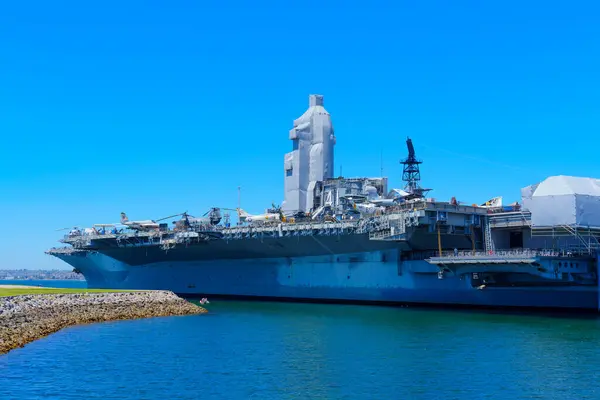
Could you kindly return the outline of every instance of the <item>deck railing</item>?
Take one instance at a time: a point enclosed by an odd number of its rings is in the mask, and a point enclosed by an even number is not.
[[[468,259],[479,258],[522,258],[545,257],[571,257],[579,255],[579,253],[567,250],[541,249],[539,250],[529,249],[517,249],[513,250],[478,251],[442,251],[441,258],[438,252],[433,258],[463,259],[470,258]]]

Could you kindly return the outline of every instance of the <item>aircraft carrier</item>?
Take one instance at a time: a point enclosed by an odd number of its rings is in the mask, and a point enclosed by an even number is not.
[[[280,207],[273,206],[263,214],[251,215],[239,207],[232,209],[214,207],[204,216],[196,218],[185,213],[160,220],[130,221],[125,213],[121,213],[121,223],[73,229],[60,241],[68,246],[50,249],[47,253],[64,260],[84,275],[90,288],[166,289],[182,295],[222,296],[332,302],[409,303],[444,305],[584,309],[599,311],[598,250],[600,246],[600,181],[593,178],[554,176],[520,190],[521,201],[504,206],[501,196],[482,204],[464,204],[453,198],[443,202],[427,196],[430,190],[421,186],[420,163],[411,139],[407,139],[407,157],[401,161],[403,188],[388,188],[387,177],[355,178],[333,177],[336,137],[321,95],[309,95],[309,108],[294,122],[289,134],[293,149],[283,157],[284,200]],[[231,224],[230,211],[238,215],[236,223]]]

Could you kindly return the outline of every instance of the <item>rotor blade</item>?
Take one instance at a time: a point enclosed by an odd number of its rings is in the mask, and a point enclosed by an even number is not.
[[[155,221],[157,222],[168,219],[183,215],[184,214],[187,212],[183,212],[185,213],[180,213],[166,217],[158,219]]]

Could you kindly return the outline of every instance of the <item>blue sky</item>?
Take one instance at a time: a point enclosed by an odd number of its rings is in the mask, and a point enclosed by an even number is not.
[[[423,185],[434,188],[432,197],[447,200],[454,196],[471,204],[502,194],[507,201],[519,200],[519,188],[557,174],[600,177],[600,166],[597,161],[600,95],[600,26],[596,19],[600,7],[594,2],[428,2],[206,1],[105,1],[101,3],[28,1],[3,4],[0,13],[0,206],[4,228],[0,236],[1,268],[70,268],[42,252],[58,243],[58,228],[115,222],[123,210],[133,219],[157,218],[185,211],[198,215],[212,206],[236,207],[238,186],[242,186],[242,207],[254,213],[283,200],[283,154],[291,149],[287,131],[307,107],[309,93],[323,94],[337,134],[336,172],[342,164],[344,176],[374,176],[380,173],[380,156],[383,151],[384,172],[394,186],[401,186],[399,160],[406,155],[405,138],[410,135],[423,162]]]

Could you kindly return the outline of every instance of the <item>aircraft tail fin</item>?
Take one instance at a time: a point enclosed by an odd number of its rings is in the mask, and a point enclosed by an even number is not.
[[[502,207],[502,200],[503,200],[502,196],[498,196],[500,197],[495,197],[489,200],[480,206],[481,207],[485,207],[489,208]]]
[[[237,209],[238,213],[238,216],[241,218],[245,218],[251,215],[244,210],[240,208]]]
[[[121,223],[123,223],[123,224],[129,221],[129,220],[125,212],[121,212]]]

